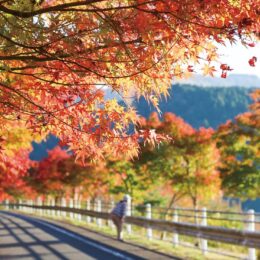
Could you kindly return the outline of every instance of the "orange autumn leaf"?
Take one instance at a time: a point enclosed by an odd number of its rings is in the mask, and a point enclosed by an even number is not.
[[[0,24],[3,29],[0,36],[0,98],[1,128],[11,120],[26,122],[27,129],[44,136],[52,132],[76,154],[79,160],[87,161],[90,157],[94,159],[100,159],[106,156],[124,153],[134,156],[138,152],[140,138],[148,136],[136,131],[137,117],[130,100],[144,96],[159,110],[158,103],[161,95],[167,96],[173,77],[182,78],[191,74],[194,66],[202,68],[204,74],[214,76],[215,68],[209,64],[202,66],[205,59],[209,62],[218,59],[216,41],[222,44],[227,40],[232,43],[238,38],[243,42],[250,42],[259,32],[258,5],[257,1],[245,0],[238,4],[234,1],[198,1],[184,2],[180,0],[130,1],[94,1],[53,0],[47,1],[19,3],[21,1],[3,2],[0,6]],[[109,89],[124,101],[111,101],[111,96],[104,95]],[[249,63],[254,66],[257,59],[251,59]],[[226,78],[226,70],[222,76]]]

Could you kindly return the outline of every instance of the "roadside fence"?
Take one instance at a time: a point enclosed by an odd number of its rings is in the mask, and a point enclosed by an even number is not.
[[[148,240],[157,239],[165,239],[161,233],[171,234],[171,243],[176,247],[182,245],[194,248],[193,243],[189,243],[182,241],[183,237],[189,237],[196,240],[197,248],[201,250],[204,255],[209,252],[213,252],[237,258],[252,260],[257,260],[257,249],[260,249],[260,234],[259,230],[260,224],[260,214],[256,213],[252,210],[245,212],[231,212],[207,210],[205,207],[201,209],[195,209],[173,208],[169,209],[158,207],[154,207],[150,204],[142,205],[134,205],[130,202],[127,209],[126,226],[126,231],[129,235],[133,232],[135,227],[146,229],[146,236]],[[4,201],[2,204],[6,210],[17,210],[33,214],[38,214],[42,216],[48,216],[66,218],[79,221],[85,221],[88,223],[94,223],[99,227],[106,225],[112,228],[115,228],[110,219],[110,213],[115,204],[114,202],[105,202],[98,199],[94,200],[78,201],[71,199],[67,200],[63,198],[59,200],[50,199],[43,201],[40,197],[35,200],[21,200],[14,202]],[[209,241],[219,243],[230,244],[247,248],[247,253],[239,256],[228,252],[215,250],[209,247]]]

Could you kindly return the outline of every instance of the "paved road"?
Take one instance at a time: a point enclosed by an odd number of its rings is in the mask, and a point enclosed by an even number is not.
[[[70,228],[64,224],[58,224],[54,222],[46,221],[41,219],[18,214],[0,211],[0,259],[44,259],[48,260],[59,259],[65,260],[70,259],[84,260],[97,259],[104,260],[133,259],[152,259],[156,260],[163,259],[174,259],[169,257],[146,250],[140,247],[131,245],[126,243],[119,242],[110,238],[85,229],[81,229],[76,227]]]

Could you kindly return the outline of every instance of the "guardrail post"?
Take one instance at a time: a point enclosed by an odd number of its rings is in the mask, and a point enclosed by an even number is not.
[[[77,201],[74,197],[73,202],[73,209],[76,209],[77,207]],[[76,220],[78,218],[77,213],[74,212],[73,215],[73,219]]]
[[[78,200],[74,199],[74,208],[77,209],[78,207]],[[79,217],[78,216],[79,214],[78,213],[74,213],[74,219],[78,220]]]
[[[207,210],[204,206],[202,209],[202,218],[201,225],[203,226],[207,226]],[[201,249],[203,254],[206,254],[208,250],[208,244],[206,239],[201,239]]]
[[[66,199],[63,197],[62,196],[61,202],[61,206],[65,208],[66,208]],[[66,217],[66,211],[62,211],[62,216],[65,217]]]
[[[93,201],[93,211],[95,211],[96,213],[97,209],[97,200],[96,197]],[[93,218],[93,222],[96,222],[97,224],[97,218]]]
[[[37,203],[38,197],[36,197],[35,199],[34,197],[33,204],[35,206],[37,206],[39,204]],[[34,209],[34,213],[37,214],[38,212],[38,208],[32,208]],[[27,205],[30,204],[29,200],[27,200],[26,203]],[[26,207],[26,211],[30,211],[30,208]]]
[[[79,213],[77,214],[77,218],[80,222],[82,220],[82,216],[81,213]],[[81,209],[81,202],[79,199],[77,202],[77,208],[80,209]]]
[[[40,203],[39,202],[40,198],[38,196],[35,201],[35,205],[38,206],[39,206]],[[39,208],[36,208],[36,213],[39,213],[40,212]],[[30,204],[30,203],[27,199],[27,203],[25,204]],[[30,212],[30,207],[29,210]]]
[[[26,201],[25,204],[31,205],[31,209],[30,207],[25,207],[25,212],[28,208],[28,211],[32,213],[32,214],[36,214],[37,210],[37,209],[33,207],[37,205],[36,202],[36,200],[34,199],[32,200]]]
[[[129,196],[128,195],[127,203],[126,216],[131,216],[131,203],[132,205],[131,201],[133,199]],[[127,233],[130,234],[132,233],[132,228],[130,224],[127,224]]]
[[[33,208],[29,206],[33,205],[33,200],[27,200],[29,201],[25,201],[21,202],[24,204],[28,204],[29,207],[23,207],[25,206],[22,207],[23,211],[28,211],[29,213],[33,213]]]
[[[255,230],[255,211],[251,209],[252,210],[248,210],[248,221],[249,221],[247,226],[247,230],[250,231],[254,232]],[[248,251],[248,260],[255,260],[257,259],[256,254],[256,249],[254,248],[249,248]]]
[[[19,199],[19,210],[23,211],[23,206],[20,206],[23,204],[23,200],[21,199]]]
[[[54,216],[56,215],[56,212],[54,208],[55,208],[55,199],[53,198],[51,198],[50,203],[51,205],[50,206],[52,207],[51,211],[51,215]]]
[[[35,205],[34,201],[35,202],[32,198],[31,200],[29,200],[25,202],[24,201],[22,202],[26,204],[27,202],[29,206],[28,208],[28,211],[32,214],[36,213],[36,210],[33,206]],[[26,211],[26,207],[23,207],[23,211]]]
[[[88,197],[86,204],[86,209],[90,211],[91,209],[91,202],[89,198]],[[88,224],[89,223],[91,222],[91,217],[89,216],[88,215],[86,219]]]
[[[50,199],[48,195],[47,200],[47,206],[51,206]],[[47,215],[49,215],[51,214],[51,210],[49,209],[47,209],[47,213],[46,211]]]
[[[31,211],[30,204],[30,200],[26,200],[25,204],[28,206],[26,207],[25,208],[28,213],[32,212]]]
[[[42,206],[45,206],[46,202],[46,198],[43,198],[42,201]],[[42,214],[45,215],[46,215],[46,209],[42,209]]]
[[[43,198],[39,197],[37,199],[37,206],[40,206],[41,207],[42,205],[42,199]],[[40,215],[42,215],[42,208],[39,208],[38,212],[39,212]]]
[[[33,200],[29,200],[28,202],[29,206],[32,206],[29,208],[29,212],[32,213],[34,212],[33,204]]]
[[[13,204],[16,204],[14,207],[15,210],[18,210],[18,200],[17,200],[13,202],[15,203]]]
[[[21,203],[22,204],[21,209],[22,211],[26,211],[26,207],[24,206],[27,202],[28,201],[22,200]]]
[[[16,200],[15,204],[16,202],[16,210],[19,210],[19,200]]]
[[[7,200],[9,199],[5,200],[5,209],[8,210],[9,208],[9,200]]]
[[[22,204],[22,200],[20,199],[19,198],[18,205],[19,203],[18,210],[22,210],[21,211],[23,210],[21,204]]]
[[[22,207],[24,212],[25,210],[26,212],[26,207],[25,206]],[[26,204],[26,201],[24,200],[23,199],[22,204]]]
[[[57,218],[58,217],[62,216],[61,215],[61,211],[58,209],[60,205],[60,201],[59,198],[56,198],[54,199],[55,203],[55,208],[57,208],[57,210],[55,210]]]
[[[173,242],[174,246],[178,246],[179,244],[179,234],[175,232],[173,235]],[[173,217],[173,222],[178,222],[178,214],[177,210],[174,210]]]
[[[96,202],[96,210],[97,212],[101,212],[102,210],[102,204],[100,199],[99,198]],[[103,226],[102,225],[102,220],[99,218],[96,219],[96,223],[98,226],[99,227]]]
[[[152,217],[151,204],[147,203],[149,204],[146,204],[146,217],[147,219],[151,219]],[[152,230],[149,226],[147,229],[147,237],[149,240],[152,239]]]
[[[47,205],[50,207],[52,204],[51,203],[51,199],[48,195],[47,201]],[[47,210],[47,215],[50,216],[52,215],[52,210],[50,209]]]
[[[73,208],[74,201],[72,201],[74,200],[70,198],[69,203],[69,207],[72,208]],[[71,212],[70,211],[69,216],[72,220],[74,218],[74,214],[75,213]]]

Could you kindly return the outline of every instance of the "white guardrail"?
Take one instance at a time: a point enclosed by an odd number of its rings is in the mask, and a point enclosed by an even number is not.
[[[228,220],[225,218],[207,217],[207,211],[205,207],[201,210],[179,209],[175,209],[171,212],[167,211],[168,216],[172,213],[172,221],[168,220],[165,213],[163,219],[159,219],[157,212],[157,218],[152,218],[152,208],[150,204],[146,204],[143,208],[143,216],[137,216],[137,214],[133,214],[133,209],[128,207],[125,221],[127,225],[126,229],[128,233],[132,232],[131,225],[142,227],[146,229],[146,235],[149,240],[153,239],[153,230],[173,233],[172,241],[175,246],[181,245],[179,235],[183,235],[198,238],[200,242],[200,248],[204,255],[209,251],[208,246],[208,240],[216,241],[244,247],[248,247],[248,254],[246,259],[251,260],[257,260],[256,249],[260,249],[260,232],[255,231],[255,224],[260,224],[255,219],[255,214],[253,210],[250,210],[246,213],[227,212],[230,214],[234,214],[246,216],[247,218],[240,221],[246,224],[244,229],[227,228],[218,226],[211,226],[207,225],[208,219]],[[102,225],[101,219],[105,219],[109,226],[113,227],[110,217],[110,212],[114,204],[113,202],[108,204],[102,203],[100,199],[91,204],[89,199],[85,204],[69,200],[61,199],[59,203],[55,203],[54,199],[44,202],[38,198],[35,202],[31,200],[26,202],[20,201],[16,203],[11,203],[5,200],[2,204],[6,210],[21,210],[30,213],[37,213],[41,215],[47,215],[63,217],[69,216],[72,219],[83,220],[81,216],[85,216],[85,221],[90,222],[94,220],[99,227]],[[196,214],[194,216],[196,223],[180,222],[180,217],[192,217],[188,214],[178,214],[178,211],[191,211]],[[209,211],[209,213],[226,213],[219,211]],[[238,221],[238,219],[230,219],[230,221]],[[139,206],[139,212],[141,206]]]

